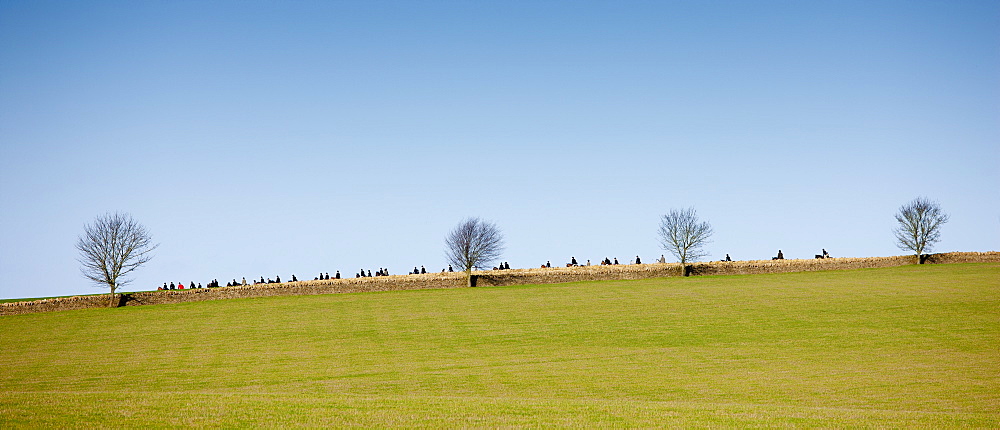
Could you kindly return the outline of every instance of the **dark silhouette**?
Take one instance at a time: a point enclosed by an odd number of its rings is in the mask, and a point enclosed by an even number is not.
[[[577,266],[578,264],[577,259],[576,261],[575,257],[571,257],[571,263],[573,266]]]
[[[637,256],[635,262],[635,264],[641,264],[641,261],[639,256]]]
[[[338,279],[341,279],[341,276],[339,271],[337,271],[335,276],[337,280]],[[327,272],[327,279],[329,279],[329,275]]]
[[[451,264],[449,264],[448,267],[448,272],[453,272],[453,268]]]
[[[614,265],[618,265],[619,263],[616,257],[614,260],[614,264],[613,262]]]
[[[784,258],[782,251],[779,249],[777,256],[772,258],[772,260],[783,260]]]

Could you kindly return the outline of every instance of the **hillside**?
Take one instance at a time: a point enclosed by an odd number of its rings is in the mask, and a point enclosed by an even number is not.
[[[670,263],[603,265],[473,272],[476,286],[506,286],[591,281],[642,279],[677,276],[736,275],[883,268],[915,264],[915,255],[886,257],[727,261],[698,262],[685,265]],[[231,287],[134,292],[115,295],[119,306],[138,306],[238,298],[409,290],[421,289],[461,288],[469,286],[470,281],[464,273],[441,273],[403,275],[244,285]],[[0,316],[30,313],[84,309],[108,306],[110,297],[106,295],[89,295],[0,302]],[[928,255],[926,259],[927,264],[984,263],[1000,263],[1000,252],[953,252]]]
[[[757,426],[784,425],[842,427],[876,423],[881,426],[1000,426],[1000,263],[913,266],[820,272],[632,280],[241,299],[0,316],[0,427],[197,426],[585,426]]]

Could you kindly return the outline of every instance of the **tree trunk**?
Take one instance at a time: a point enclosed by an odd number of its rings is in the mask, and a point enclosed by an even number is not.
[[[468,287],[472,288],[476,287],[477,281],[477,275],[473,275],[469,273],[467,278],[468,282]]]
[[[118,307],[118,301],[116,301],[115,294],[115,287],[113,286],[111,287],[110,300],[109,307],[113,308]]]

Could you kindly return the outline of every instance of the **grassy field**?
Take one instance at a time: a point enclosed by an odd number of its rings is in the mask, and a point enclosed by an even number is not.
[[[957,264],[807,273],[593,282],[528,286],[265,298],[61,312],[0,317],[0,427],[293,426],[546,426],[853,426],[1000,427],[1000,264]]]

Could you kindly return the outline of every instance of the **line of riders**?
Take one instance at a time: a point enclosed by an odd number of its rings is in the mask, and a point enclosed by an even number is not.
[[[162,287],[158,287],[157,290],[176,290],[208,288],[216,288],[221,286],[217,279],[212,279],[205,288],[199,283],[192,282],[186,286],[183,282],[175,284],[171,281],[169,285],[165,282]],[[373,274],[369,269],[366,274],[364,269],[356,273],[356,278],[389,276],[389,269],[381,268]],[[321,272],[314,280],[320,280],[341,279],[340,271],[336,271],[333,277],[328,273]],[[281,283],[280,276],[276,276],[274,280],[266,279],[262,276],[259,281],[254,280],[252,284],[268,284]],[[249,285],[245,277],[240,282],[234,279],[225,286],[229,287],[243,285]],[[601,261],[600,265],[619,265],[618,258],[612,259],[606,258]],[[503,262],[499,265],[492,268],[494,270],[510,270],[509,262]],[[428,273],[423,265],[418,269],[416,265],[410,275]],[[826,250],[822,248],[822,254],[816,254],[814,258],[819,259],[832,258]],[[565,267],[575,267],[580,265],[575,257],[571,257],[571,261]],[[779,249],[777,255],[771,260],[784,260],[783,252]],[[452,265],[448,265],[448,269],[442,269],[442,272],[454,272]],[[633,264],[642,264],[640,257],[636,256]],[[657,263],[667,263],[665,258],[662,254]],[[732,261],[728,253],[724,259],[719,261],[727,262]],[[551,268],[551,262],[547,261],[541,268]],[[290,282],[298,282],[297,277],[293,274]],[[592,262],[588,259],[585,266],[590,266]]]

